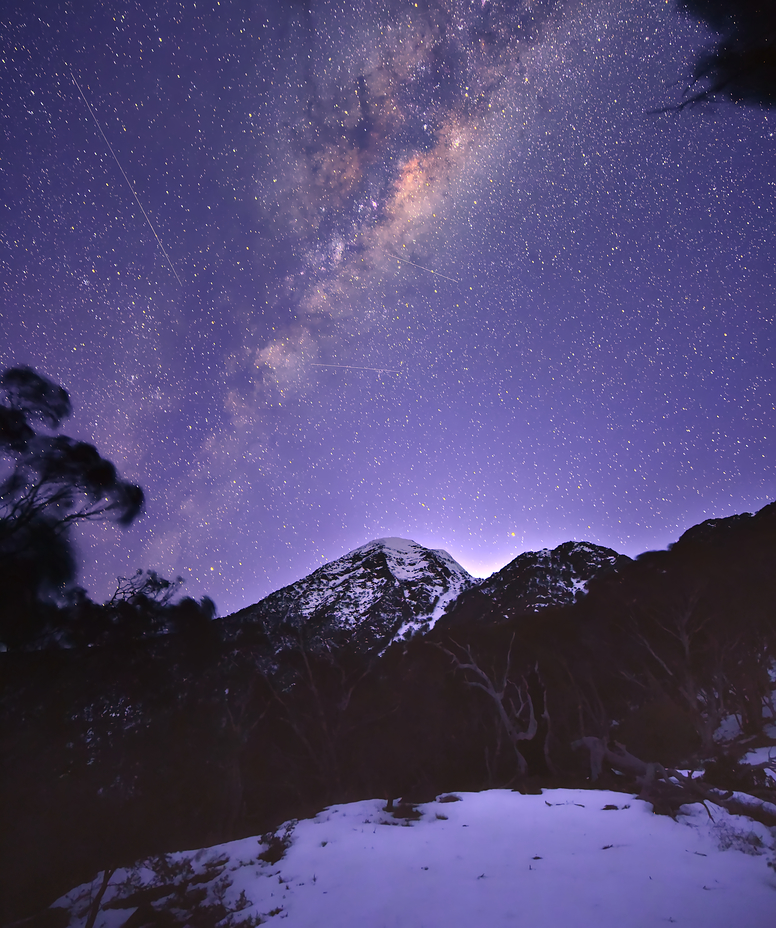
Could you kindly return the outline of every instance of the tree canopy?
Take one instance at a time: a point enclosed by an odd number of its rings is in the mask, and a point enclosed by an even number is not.
[[[700,88],[676,108],[681,109],[687,106],[714,99],[727,99],[737,103],[776,106],[776,2],[772,0],[679,0],[680,9],[703,19],[720,34],[720,39],[714,47],[701,55],[696,63],[693,76],[695,86]]]
[[[126,527],[136,519],[144,507],[143,489],[121,478],[114,464],[102,456],[93,445],[57,432],[72,410],[67,390],[28,367],[7,368],[0,377],[0,453],[5,459],[5,466],[0,472],[0,590],[0,641],[7,645],[20,644],[39,632],[51,614],[50,608],[75,579],[75,562],[70,529],[78,523],[109,520]]]

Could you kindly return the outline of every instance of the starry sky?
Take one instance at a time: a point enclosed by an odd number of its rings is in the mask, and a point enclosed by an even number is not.
[[[139,566],[185,577],[190,595],[210,595],[226,615],[375,537],[400,536],[447,550],[473,574],[486,575],[521,553],[576,538],[630,553],[666,546],[698,520],[755,510],[776,497],[774,387],[776,112],[718,102],[659,115],[649,112],[682,101],[697,55],[715,37],[663,0],[306,0],[145,0],[141,2],[13,0],[4,7],[1,37],[0,366],[27,364],[69,389],[75,410],[65,432],[93,443],[148,494],[145,516],[127,530],[97,524],[80,532],[81,582],[98,599]]]

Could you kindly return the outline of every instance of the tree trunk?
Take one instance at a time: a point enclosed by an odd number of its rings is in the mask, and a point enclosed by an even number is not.
[[[103,879],[100,888],[91,904],[86,922],[84,928],[93,928],[97,917],[99,913],[102,899],[108,886],[110,880],[114,873],[116,868],[110,868],[103,871]]]

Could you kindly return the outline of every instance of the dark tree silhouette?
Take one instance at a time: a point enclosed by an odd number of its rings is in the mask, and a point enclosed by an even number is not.
[[[142,599],[151,600],[162,606],[166,606],[172,602],[184,580],[180,575],[173,580],[162,577],[154,570],[148,570],[138,569],[132,577],[118,577],[116,589],[105,605],[110,606],[118,602],[126,602],[133,603]]]
[[[70,530],[73,525],[88,521],[110,520],[126,527],[139,515],[144,503],[143,489],[120,478],[114,465],[92,445],[55,432],[72,410],[66,390],[26,366],[6,369],[0,379],[0,452],[7,460],[0,474],[0,641],[7,646],[19,646],[35,638],[55,614],[54,604],[76,577]]]
[[[690,14],[702,18],[720,34],[720,39],[712,49],[702,54],[696,63],[693,76],[695,92],[679,105],[665,110],[676,110],[714,99],[727,99],[739,104],[759,104],[771,107],[776,105],[776,2],[772,0],[679,0],[679,7]]]

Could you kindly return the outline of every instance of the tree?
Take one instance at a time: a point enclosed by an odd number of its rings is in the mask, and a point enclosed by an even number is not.
[[[534,706],[527,680],[523,673],[517,683],[510,676],[515,635],[513,631],[506,655],[503,671],[499,674],[494,670],[489,672],[478,663],[470,645],[457,647],[465,655],[463,659],[447,648],[435,642],[431,643],[450,657],[456,669],[464,672],[467,686],[479,689],[487,694],[514,751],[517,763],[517,776],[524,777],[528,771],[528,764],[521,750],[521,742],[531,740],[535,737],[538,727]]]
[[[28,367],[7,368],[0,378],[0,452],[8,459],[0,475],[0,641],[11,648],[31,642],[55,616],[57,601],[76,577],[71,537],[71,528],[78,523],[111,520],[125,527],[134,521],[145,505],[142,488],[120,478],[113,463],[102,457],[93,445],[56,433],[73,408],[66,390]]]
[[[132,577],[117,577],[117,587],[110,599],[101,604],[93,603],[81,587],[74,587],[68,590],[67,602],[63,609],[62,635],[61,641],[65,646],[83,647],[104,646],[119,647],[134,646],[142,640],[169,634],[184,635],[187,647],[203,645],[208,637],[207,629],[216,612],[215,604],[207,595],[198,602],[191,597],[178,598],[184,579],[180,576],[172,580],[166,579],[153,570],[138,569]]]
[[[694,69],[693,84],[702,88],[676,107],[667,108],[677,110],[712,99],[728,99],[736,103],[776,106],[776,3],[772,0],[679,0],[680,8],[707,21],[721,36],[715,47],[699,56]]]

